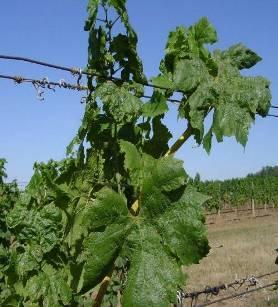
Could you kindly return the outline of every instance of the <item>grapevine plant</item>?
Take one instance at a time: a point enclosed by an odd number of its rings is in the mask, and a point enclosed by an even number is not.
[[[208,45],[217,42],[216,31],[206,18],[202,18],[195,24],[187,28],[179,26],[169,34],[164,57],[161,62],[159,75],[148,81],[143,71],[143,66],[137,52],[137,36],[129,21],[125,0],[90,0],[88,6],[88,18],[84,28],[89,33],[88,63],[86,70],[88,77],[88,92],[84,117],[77,134],[67,149],[68,156],[64,161],[35,164],[33,177],[6,218],[7,226],[14,236],[13,244],[6,248],[6,264],[2,274],[7,295],[1,298],[1,306],[99,306],[115,306],[119,300],[123,306],[168,306],[176,301],[176,291],[185,285],[185,278],[180,268],[197,262],[208,253],[209,247],[205,229],[202,205],[208,198],[187,185],[188,178],[181,161],[174,157],[175,153],[191,136],[209,152],[213,135],[220,143],[224,136],[235,136],[237,141],[244,145],[247,141],[248,131],[257,114],[264,116],[268,113],[270,102],[269,82],[265,78],[242,76],[241,70],[255,65],[261,58],[241,43],[224,50],[211,51]],[[174,140],[163,119],[168,110],[168,101],[178,91],[181,99],[177,112],[179,118],[186,119],[187,124],[182,135],[178,140]],[[144,90],[151,82],[153,89],[151,98],[146,100]],[[204,121],[207,117],[211,121],[209,129],[205,132]]]
[[[11,294],[10,290],[5,281],[5,272],[9,265],[9,249],[13,243],[14,237],[12,233],[7,226],[6,220],[7,216],[14,206],[19,197],[19,190],[16,182],[14,181],[10,183],[4,183],[7,176],[5,168],[6,159],[0,159],[0,306],[4,302],[7,297]]]
[[[272,204],[272,207],[277,206],[278,192],[277,185],[278,187],[278,176],[273,176],[269,175],[265,176],[253,174],[255,175],[250,175],[244,178],[237,178],[221,181],[198,181],[200,182],[193,181],[192,184],[200,193],[205,193],[211,198],[205,203],[206,209],[211,210],[215,209],[218,210],[222,208],[224,204],[234,207],[243,207],[250,203],[253,198],[255,204],[261,206],[261,205]]]

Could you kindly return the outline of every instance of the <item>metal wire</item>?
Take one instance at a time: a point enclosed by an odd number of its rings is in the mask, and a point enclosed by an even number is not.
[[[29,83],[53,90],[56,87],[68,89],[73,90],[79,90],[77,91],[87,90],[87,87],[85,86],[80,85],[76,84],[72,84],[68,83],[63,80],[60,80],[60,82],[57,82],[49,81],[48,78],[39,79],[25,78],[27,77],[4,75],[0,74],[0,78],[5,79],[12,80],[16,83],[18,84],[25,83]]]
[[[123,81],[121,78],[102,76],[96,73],[91,73],[84,71],[80,68],[71,68],[59,65],[44,62],[28,58],[22,57],[4,55],[0,55],[0,59],[5,59],[9,60],[22,61],[39,65],[61,70],[66,71],[78,76],[77,84],[73,84],[67,83],[63,80],[59,82],[47,81],[47,77],[41,80],[17,76],[4,75],[0,75],[0,78],[12,80],[19,84],[25,82],[29,82],[36,84],[45,88],[52,89],[55,87],[81,91],[82,90],[88,90],[88,87],[80,84],[81,77],[83,74],[91,76],[96,76],[104,78],[108,80],[117,81]],[[167,90],[169,90],[168,88],[151,84],[147,82],[135,82],[141,84],[145,86]],[[179,104],[183,101],[180,100],[169,98],[166,100],[172,103]],[[278,118],[278,115],[272,114],[267,114],[266,117],[274,117]],[[151,96],[145,95],[140,96],[146,98],[151,98]],[[278,106],[272,105],[271,104],[271,108],[278,108]],[[180,92],[179,90],[175,92]],[[38,94],[41,95],[41,93]]]
[[[248,287],[252,286],[256,286],[259,282],[259,278],[260,279],[264,277],[273,275],[278,273],[278,270],[266,273],[256,276],[252,275],[249,277],[244,278],[240,279],[236,279],[234,282],[222,284],[217,286],[208,286],[204,289],[199,291],[189,292],[184,292],[181,290],[177,292],[177,297],[178,301],[182,306],[182,302],[187,299],[191,299],[191,302],[192,306],[197,306],[197,301],[200,295],[207,295],[205,296],[211,295],[216,296],[220,294],[222,290],[226,290],[232,288],[233,290],[237,290],[243,286],[245,283]]]
[[[278,118],[278,115],[272,114],[267,114],[268,117],[271,117]]]
[[[278,285],[278,281],[275,281],[275,282],[253,289],[238,293],[232,295],[219,299],[212,301],[197,305],[194,306],[199,307],[203,307],[207,306],[221,302],[232,299],[233,298],[241,296],[254,292],[259,291],[263,289],[271,287],[276,286]]]
[[[8,60],[21,61],[30,63],[38,65],[56,69],[65,71],[69,72],[73,74],[76,74],[100,77],[109,80],[122,81],[122,79],[121,78],[105,76],[101,75],[101,74],[89,72],[85,71],[80,68],[63,66],[61,65],[53,64],[42,61],[20,56],[0,55],[0,59]],[[148,82],[140,82],[136,81],[136,83],[146,86],[160,89],[169,90],[169,88],[152,84]],[[168,99],[174,102],[180,103],[180,101],[178,100],[172,99]],[[278,106],[274,105],[271,105],[271,108],[277,108],[278,110]],[[177,92],[183,93],[183,91],[174,91]],[[273,115],[277,118],[278,116]]]
[[[58,82],[49,81],[48,78],[38,79],[34,79],[27,77],[20,76],[2,75],[0,73],[0,79],[5,79],[14,81],[16,84],[27,83],[31,83],[35,86],[37,86],[36,88],[37,92],[39,87],[47,88],[53,90],[57,87],[72,90],[84,91],[88,90],[88,87],[79,83],[75,84],[68,83],[63,80],[63,79]],[[179,100],[171,99],[170,98],[166,100],[172,103],[176,103],[180,102]],[[148,95],[140,95],[140,98],[144,98],[151,99],[152,97]],[[42,94],[41,92],[40,95]]]
[[[250,208],[248,209],[241,209],[233,210],[221,211],[221,215],[224,214],[234,213],[241,212],[251,212],[252,209]],[[219,214],[216,212],[209,212],[211,213],[207,213],[204,215],[209,216],[213,216]],[[256,208],[254,209],[256,210],[265,210],[265,207],[258,207]]]
[[[80,74],[95,77],[106,78],[104,79],[115,81],[124,81],[120,78],[114,77],[104,76],[98,73],[94,73],[85,71],[79,68],[72,68],[60,65],[53,64],[42,61],[36,60],[29,58],[17,56],[4,55],[0,55],[0,59],[8,60],[21,61],[30,63],[46,67],[52,68],[69,72],[73,74]],[[169,88],[152,84],[148,82],[142,82],[144,81],[139,82],[137,81],[134,83],[136,83],[149,87],[165,90],[169,90]],[[175,91],[177,92],[184,93],[181,91]]]

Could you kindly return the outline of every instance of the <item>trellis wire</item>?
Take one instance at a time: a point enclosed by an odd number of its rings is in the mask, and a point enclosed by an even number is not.
[[[124,81],[121,79],[122,78],[105,76],[98,73],[94,73],[82,70],[81,68],[77,68],[73,67],[72,68],[60,65],[52,64],[45,62],[28,58],[24,57],[16,56],[4,55],[0,55],[0,59],[8,60],[21,61],[30,63],[38,65],[56,69],[65,71],[69,72],[73,74],[85,75],[94,77],[98,77],[114,81]],[[148,82],[142,82],[136,81],[135,83],[141,84],[141,85],[154,88],[165,90],[169,90],[169,88],[152,84]],[[184,93],[181,91],[177,91],[175,92]]]
[[[72,73],[72,74],[93,76],[100,77],[108,80],[123,81],[121,78],[105,76],[101,75],[101,74],[89,72],[85,71],[80,68],[63,66],[61,65],[53,64],[42,61],[29,58],[25,57],[18,56],[4,55],[0,55],[0,59],[9,60],[28,62],[29,63],[47,67],[60,70],[66,71]],[[169,88],[152,84],[148,82],[138,81],[134,82],[145,86],[150,87],[166,90],[169,90]],[[175,99],[171,99],[173,103],[174,102],[180,103],[180,101]],[[271,108],[277,108],[278,110],[278,106],[274,105],[271,105]],[[183,91],[175,90],[175,92],[182,93],[183,93]]]
[[[249,212],[253,209],[251,208],[247,209],[239,209],[235,210],[221,211],[221,215],[224,214],[234,213],[243,212]],[[205,213],[206,216],[213,216],[219,214],[216,212],[212,212],[208,213]],[[264,210],[267,208],[263,207],[259,207],[255,208],[255,210]]]
[[[21,76],[13,76],[0,74],[0,78],[14,81],[16,84],[27,83],[32,83],[38,91],[38,87],[45,88],[52,90],[55,90],[55,87],[57,87],[71,90],[75,90],[80,91],[87,90],[87,87],[79,84],[73,84],[65,82],[62,78],[59,82],[57,82],[49,81],[47,77],[42,79],[37,79],[29,78]]]
[[[43,95],[42,97],[43,93],[40,89],[40,88],[53,90],[57,87],[65,89],[81,91],[87,91],[88,87],[79,83],[81,77],[77,80],[77,84],[68,83],[64,80],[62,79],[58,82],[49,81],[47,77],[42,79],[35,79],[27,77],[6,75],[0,74],[0,79],[5,79],[14,81],[16,84],[27,83],[32,83],[36,89],[37,93],[37,98],[40,100],[44,100]],[[172,103],[179,104],[183,101],[181,101],[176,99],[167,98],[167,101]],[[151,96],[142,94],[144,95],[140,95],[140,97],[151,99]],[[265,116],[270,117],[278,117],[278,115],[272,114],[268,114]]]
[[[185,292],[181,290],[177,291],[177,296],[178,304],[181,306],[186,299],[191,299],[191,305],[194,306],[199,306],[201,305],[197,305],[197,301],[200,295],[211,295],[215,296],[219,295],[222,290],[226,290],[232,288],[233,290],[237,290],[243,286],[245,284],[250,287],[250,286],[254,286],[258,285],[260,279],[264,277],[273,275],[278,273],[278,269],[274,271],[263,274],[256,276],[252,275],[248,277],[241,279],[236,279],[234,282],[223,284],[216,286],[208,286],[204,289],[199,291],[189,292]],[[244,293],[241,294],[236,296],[238,296],[245,294]],[[237,289],[234,287],[238,286]]]
[[[0,79],[5,79],[14,81],[16,84],[27,83],[32,83],[36,88],[38,91],[38,86],[49,89],[53,90],[57,87],[65,89],[81,91],[85,91],[88,90],[88,87],[79,83],[77,84],[73,84],[65,82],[66,81],[62,79],[58,82],[49,81],[48,78],[39,79],[35,79],[27,77],[20,76],[2,75],[0,73]],[[179,100],[171,99],[169,97],[168,101],[174,103],[180,102]],[[151,99],[151,96],[147,95],[140,95],[140,97]],[[41,97],[42,92],[38,95]]]
[[[258,288],[253,289],[238,293],[219,299],[209,302],[203,303],[195,306],[198,307],[203,307],[214,304],[235,298],[247,294],[258,291],[263,290],[263,289],[271,287],[276,286],[278,285],[278,281],[275,281],[275,282],[262,286],[261,286]]]

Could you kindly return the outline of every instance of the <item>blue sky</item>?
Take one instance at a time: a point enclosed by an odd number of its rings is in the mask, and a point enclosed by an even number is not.
[[[224,48],[238,42],[242,42],[257,52],[264,59],[249,74],[265,76],[271,80],[272,86],[273,104],[278,105],[278,73],[277,69],[278,49],[278,0],[242,0],[225,1],[221,0],[151,0],[128,0],[128,6],[131,22],[138,33],[139,41],[139,52],[142,57],[146,74],[150,77],[158,73],[158,67],[169,31],[174,29],[177,25],[189,25],[206,15],[217,29],[219,40],[215,47]],[[36,99],[35,89],[30,85],[18,85],[0,79],[0,157],[5,157],[8,161],[7,168],[10,180],[28,181],[32,173],[32,166],[35,161],[46,161],[50,159],[62,159],[65,155],[65,148],[77,131],[83,112],[84,105],[80,104],[81,93],[57,89],[56,93],[45,92],[45,101],[41,102]],[[66,0],[50,0],[46,1],[30,0],[10,0],[1,2],[0,11],[0,54],[8,54],[26,56],[68,66],[84,67],[87,59],[87,34],[82,30],[86,14],[86,1]],[[242,176],[250,172],[259,170],[264,165],[278,165],[278,118],[258,118],[251,130],[248,144],[244,150],[234,139],[227,138],[220,144],[214,143],[212,151],[209,156],[191,140],[180,151],[177,156],[185,161],[185,168],[192,177],[198,171],[203,179],[219,178],[219,179]],[[46,77],[56,81],[62,78],[69,82],[74,81],[72,77],[64,73],[28,64],[7,62],[0,60],[0,74],[20,75],[38,78]],[[166,120],[176,138],[185,129],[185,123],[177,122],[175,109],[171,106],[171,111]]]

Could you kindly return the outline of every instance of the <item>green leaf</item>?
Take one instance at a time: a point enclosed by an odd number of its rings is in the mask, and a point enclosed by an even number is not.
[[[161,190],[167,192],[177,189],[184,184],[187,176],[183,167],[183,161],[175,159],[171,156],[163,157],[159,159],[154,159],[147,155],[143,155],[144,172],[143,189],[142,191],[144,195],[145,192],[153,187],[157,187]],[[152,176],[149,176],[149,172],[151,172]]]
[[[161,115],[162,115],[168,111],[168,107],[166,98],[164,94],[158,91],[154,91],[154,92],[150,101],[144,104],[142,108],[142,115],[146,117],[155,117]]]
[[[199,21],[189,28],[189,32],[191,32],[194,36],[195,40],[200,44],[205,44],[209,43],[211,44],[216,42],[217,40],[217,34],[215,29],[206,17],[202,17]]]
[[[124,166],[125,168],[129,173],[133,185],[137,186],[140,184],[141,176],[142,161],[141,156],[135,145],[129,142],[121,140],[120,144],[121,152],[125,153]]]
[[[215,134],[218,141],[221,142],[224,136],[230,136],[234,135],[239,143],[245,146],[247,142],[249,129],[251,125],[254,120],[250,115],[248,111],[243,112],[245,111],[238,106],[231,103],[227,103],[219,106],[216,110],[214,117],[213,123],[212,130]]]
[[[109,57],[110,54],[106,48],[106,33],[104,29],[105,28],[99,27],[96,30],[94,27],[90,30],[89,35],[88,58],[88,67],[90,70],[97,71],[103,76],[107,76],[107,70],[109,66],[111,63]],[[90,89],[91,85],[88,79],[88,86]]]
[[[100,120],[99,110],[96,106],[93,98],[93,100],[88,103],[87,103],[83,118],[81,122],[81,126],[79,127],[77,135],[75,137],[69,145],[68,144],[67,151],[67,155],[71,154],[72,152],[74,144],[75,145],[79,145],[84,141],[87,134],[90,129],[93,125],[98,123]]]
[[[24,277],[30,272],[34,270],[36,270],[36,271],[40,269],[40,262],[42,261],[43,255],[41,247],[37,245],[28,245],[24,253],[19,255],[18,259],[17,270],[19,276]]]
[[[162,120],[163,116],[158,116],[152,119],[152,138],[149,140],[145,141],[144,146],[144,152],[145,152],[151,155],[156,158],[158,158],[165,154],[168,151],[169,147],[168,143],[169,141],[172,137],[172,135],[168,129],[165,124],[162,123]]]
[[[138,185],[138,195],[139,212],[138,216],[131,216],[127,208],[125,197],[108,188],[101,189],[87,212],[85,224],[88,223],[93,231],[83,243],[84,252],[80,258],[80,263],[84,263],[82,275],[78,288],[80,293],[84,293],[101,281],[113,268],[113,264],[119,256],[127,258],[130,264],[123,300],[124,306],[167,306],[175,301],[176,289],[183,284],[183,277],[179,265],[196,262],[208,252],[208,245],[205,236],[204,220],[201,207],[203,201],[207,199],[197,192],[188,189],[184,191],[187,177],[182,165],[182,161],[177,160],[170,156],[156,159],[149,155],[139,153],[134,145],[125,141],[121,141],[120,146],[125,155],[125,167],[130,173],[137,172],[140,179],[134,184]],[[152,280],[154,291],[151,291],[149,285]],[[178,234],[177,237],[171,238],[171,233]],[[133,153],[137,157],[133,164]],[[175,226],[175,220],[179,222]]]
[[[164,68],[168,69],[167,74],[172,65],[174,78],[173,79],[177,89],[181,90],[188,94],[183,97],[179,110],[179,114],[181,118],[186,118],[192,129],[196,142],[199,144],[203,143],[207,151],[210,151],[212,135],[215,134],[217,140],[221,142],[224,136],[234,136],[239,143],[245,146],[248,138],[249,129],[255,118],[256,114],[265,116],[269,109],[271,97],[268,81],[261,77],[248,77],[240,75],[240,69],[250,67],[256,64],[260,59],[256,54],[247,48],[240,44],[234,46],[223,52],[216,50],[213,54],[203,46],[197,45],[196,30],[199,34],[199,39],[201,43],[213,42],[215,38],[207,20],[203,19],[197,27],[195,25],[189,29],[188,36],[186,30],[182,31],[178,29],[175,34],[171,34],[167,45]],[[209,132],[205,134],[204,127],[204,123],[205,119],[210,112],[214,112]],[[180,52],[174,48],[179,42],[180,46]],[[216,65],[217,69],[214,69],[211,65],[212,61]],[[206,30],[208,30],[208,36],[206,41]],[[204,32],[200,31],[203,26]],[[171,57],[169,54],[171,49]]]
[[[127,249],[132,255],[131,263],[123,296],[123,306],[151,306],[169,306],[170,302],[175,304],[176,300],[176,293],[178,286],[183,284],[183,277],[178,265],[173,258],[168,255],[163,249],[160,236],[152,226],[148,225],[139,224],[136,230],[134,230],[128,238]]]
[[[240,69],[253,67],[261,58],[250,49],[241,44],[235,45],[224,51],[216,50],[212,52],[204,44],[213,44],[217,39],[217,35],[213,26],[209,23],[208,19],[204,17],[188,29],[183,27],[177,27],[175,31],[170,32],[165,51],[165,58],[161,61],[160,68],[161,73],[158,77],[153,79],[160,85],[168,87],[171,91],[175,89],[184,93],[179,109],[179,117],[188,119],[188,124],[198,144],[203,143],[207,151],[210,151],[212,137],[214,133],[218,141],[222,141],[224,136],[235,136],[237,141],[243,145],[247,142],[249,129],[256,115],[266,116],[269,109],[271,97],[268,80],[261,77],[248,77],[240,75]],[[208,133],[204,132],[204,121],[210,112],[214,112]]]
[[[143,73],[143,67],[142,62],[139,57],[137,53],[136,46],[130,39],[127,35],[120,34],[112,39],[110,50],[113,54],[115,61],[117,61],[122,68],[122,76],[125,81],[129,81],[133,75],[135,81],[142,82],[147,82],[146,78]]]
[[[178,201],[173,203],[170,209],[160,218],[158,223],[164,238],[172,253],[178,257],[183,265],[185,264],[198,263],[201,258],[208,253],[209,250],[205,227],[203,223],[204,221],[202,215],[202,205],[210,198],[197,192],[191,188],[187,188],[184,193]]]
[[[52,266],[48,265],[44,265],[41,272],[39,274],[32,277],[28,280],[25,289],[25,297],[26,301],[33,303],[37,303],[43,302],[43,306],[52,307],[68,305],[71,303],[72,295],[71,291],[64,279],[61,271],[55,270]]]
[[[135,44],[137,43],[137,36],[129,21],[129,18],[127,13],[126,4],[126,0],[105,0],[110,4],[108,5],[113,6],[121,18],[122,21],[125,26],[126,29],[128,34],[131,41]]]
[[[27,208],[22,204],[18,203],[15,207],[9,214],[7,218],[7,223],[9,227],[14,229],[13,231],[16,233],[18,238],[22,240],[25,240],[31,244],[39,244],[43,252],[48,252],[53,249],[55,245],[59,243],[63,235],[62,216],[60,209],[56,207],[53,203],[45,206],[41,210],[37,210],[37,208]]]
[[[129,213],[127,207],[125,198],[112,190],[105,187],[96,194],[96,200],[89,208],[84,216],[84,224],[92,230],[107,226],[103,232],[96,232],[87,238],[84,243],[84,249],[85,251],[81,258],[85,260],[82,276],[79,283],[78,291],[86,292],[93,287],[104,278],[107,273],[111,270],[114,262],[118,255],[128,230],[128,219]]]
[[[175,31],[171,31],[169,34],[165,50],[166,55],[170,55],[171,54],[175,55],[179,53],[179,51],[182,55],[187,49],[186,43],[188,31],[185,27],[180,26],[178,27],[177,27]]]
[[[173,73],[176,68],[175,67],[180,60],[188,59],[189,60],[198,60],[199,58],[207,65],[208,71],[214,75],[216,70],[215,64],[212,59],[208,50],[204,45],[208,43],[213,44],[217,39],[216,31],[209,22],[206,17],[203,17],[195,24],[188,29],[181,27],[177,27],[175,31],[170,32],[166,46],[165,53],[165,59],[161,62],[160,67],[161,72],[165,75]]]
[[[126,0],[107,0],[108,4],[113,7],[114,7],[126,29],[127,35],[120,34],[114,38],[111,44],[111,51],[115,53],[114,56],[119,63],[123,69],[121,75],[124,81],[129,81],[132,74],[134,80],[138,82],[148,82],[143,72],[143,67],[142,62],[138,55],[137,50],[137,35],[129,22],[129,18],[127,13],[126,4]]]
[[[89,15],[85,25],[85,31],[90,31],[93,26],[94,26],[96,19],[98,11],[98,6],[100,2],[100,0],[89,0],[87,8],[88,14]]]
[[[139,199],[139,204],[143,215],[148,216],[149,219],[156,218],[161,214],[171,205],[171,201],[166,193],[177,189],[181,187],[185,182],[186,178],[186,174],[182,166],[182,161],[174,159],[172,156],[170,156],[158,159],[154,159],[147,155],[143,155],[143,163],[144,167],[142,184],[141,195]],[[152,173],[152,176],[148,175]]]
[[[156,77],[153,77],[151,80],[153,85],[157,86],[171,90],[173,90],[175,89],[175,85],[168,76],[164,75],[160,75]]]
[[[118,256],[127,234],[128,229],[128,225],[122,224],[114,224],[107,227],[104,232],[96,232],[92,234],[85,240],[84,245],[84,254],[82,255],[82,259],[86,260],[83,270],[78,287],[78,291],[84,293],[91,289],[95,286],[113,269],[113,265],[115,261]]]
[[[208,132],[206,134],[203,139],[203,146],[207,153],[209,154],[211,149],[212,142],[212,138],[213,134],[212,133],[212,129],[210,128]]]
[[[135,145],[129,142],[122,140],[120,142],[120,146],[121,150],[125,155],[125,160],[124,165],[125,163],[125,169],[133,171],[139,170],[141,167],[141,156],[137,149]]]
[[[110,115],[117,123],[130,122],[136,119],[139,115],[141,111],[142,105],[143,105],[141,100],[130,93],[123,87],[117,87],[114,83],[110,82],[106,82],[97,88],[96,92],[96,96],[99,96],[102,101],[104,105],[104,109],[107,113],[109,117]]]
[[[192,128],[194,128],[194,134],[196,142],[200,144],[202,142],[204,131],[204,120],[211,105],[217,104],[217,95],[214,90],[212,82],[204,82],[190,95],[188,99],[183,100],[179,107],[179,115],[181,118],[185,118],[189,121]]]
[[[145,154],[141,157],[140,153],[139,153],[134,145],[126,141],[122,141],[121,146],[125,153],[125,163],[126,169],[130,171],[131,175],[134,171],[139,180],[136,182],[142,184],[142,196],[141,201],[146,203],[146,206],[150,206],[148,198],[152,199],[153,193],[152,189],[157,189],[165,192],[169,192],[173,190],[177,189],[185,183],[187,176],[182,166],[182,161],[174,159],[172,156],[164,157],[159,159],[155,159],[149,155]],[[148,175],[152,173],[152,176]]]
[[[193,59],[195,60],[181,60],[177,62],[175,67],[174,74],[174,81],[176,88],[177,89],[186,92],[192,91],[194,89],[202,82],[207,81],[205,80],[209,78],[209,75],[205,65],[202,61],[198,59]]]
[[[239,69],[243,69],[250,68],[257,64],[258,62],[262,60],[263,59],[259,56],[253,51],[242,44],[241,43],[232,46],[225,51],[223,53],[223,57],[229,58],[231,62],[231,64],[235,66]]]
[[[71,248],[71,253],[73,254],[75,253],[78,246],[78,242],[86,235],[87,235],[88,230],[88,226],[84,221],[84,217],[87,212],[88,208],[91,204],[91,202],[87,198],[81,197],[78,201],[76,207],[73,201],[73,205],[74,209],[72,211],[70,220],[71,222],[71,226],[68,232],[66,240]]]
[[[99,114],[99,115],[92,119],[86,131],[87,135],[86,140],[92,144],[93,144],[98,147],[104,146],[104,143],[109,141],[111,136],[111,119],[110,119],[105,115]],[[94,154],[98,153],[94,150]]]
[[[106,187],[103,187],[96,195],[96,199],[94,203],[90,205],[84,217],[84,224],[93,229],[97,229],[103,226],[109,225],[120,220],[123,216],[124,219],[128,214],[128,211],[125,197]]]
[[[3,179],[6,178],[7,178],[6,170],[5,168],[5,164],[8,162],[4,159],[0,159],[0,184],[3,184]]]

